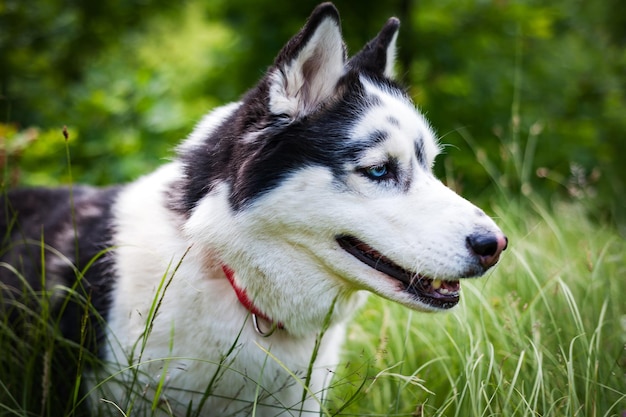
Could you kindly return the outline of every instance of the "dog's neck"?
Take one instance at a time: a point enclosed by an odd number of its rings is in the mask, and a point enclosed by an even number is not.
[[[274,321],[258,308],[249,297],[245,289],[238,286],[235,280],[235,272],[229,267],[225,265],[222,265],[222,269],[235,292],[236,295],[239,301],[252,315],[253,322],[256,332],[263,336],[269,336],[277,329],[284,329],[283,323]],[[258,323],[258,319],[261,319],[270,323],[271,324],[269,332],[261,330]]]

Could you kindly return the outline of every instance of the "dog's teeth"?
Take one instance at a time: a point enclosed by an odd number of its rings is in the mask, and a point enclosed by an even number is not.
[[[434,290],[440,289],[442,285],[442,281],[437,279],[433,279],[431,285]]]

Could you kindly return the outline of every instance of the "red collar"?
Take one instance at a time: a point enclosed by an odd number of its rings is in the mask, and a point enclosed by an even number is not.
[[[237,285],[234,277],[235,273],[232,269],[225,265],[222,265],[222,269],[231,285],[232,286],[239,301],[253,316],[255,328],[260,334],[269,336],[273,330],[266,333],[262,332],[258,327],[255,316],[264,320],[272,324],[272,328],[284,329],[283,323],[279,322],[276,323],[256,307],[248,296],[245,290]]]

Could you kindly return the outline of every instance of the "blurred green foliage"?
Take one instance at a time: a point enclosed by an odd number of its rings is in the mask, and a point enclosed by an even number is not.
[[[349,51],[356,52],[392,14],[402,19],[397,73],[447,145],[445,155],[438,161],[438,174],[463,194],[488,198],[495,185],[516,193],[538,192],[548,196],[558,193],[581,199],[615,216],[625,212],[626,171],[618,156],[626,154],[626,15],[620,12],[618,0],[595,2],[576,0],[423,0],[359,1],[337,0]],[[62,126],[69,126],[73,180],[98,184],[131,180],[161,164],[204,113],[219,104],[236,99],[260,78],[282,45],[296,32],[318,1],[280,2],[253,0],[225,0],[170,2],[164,0],[88,1],[37,0],[0,0],[0,137],[6,183],[57,184],[69,180]]]

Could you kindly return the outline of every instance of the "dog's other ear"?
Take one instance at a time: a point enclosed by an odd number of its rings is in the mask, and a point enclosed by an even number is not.
[[[289,41],[280,52],[269,75],[269,101],[271,112],[275,114],[285,114],[293,118],[301,117],[311,113],[322,103],[334,95],[336,85],[339,79],[343,75],[346,57],[345,47],[342,38],[339,15],[337,9],[330,3],[323,3],[314,10],[302,30]]]
[[[392,17],[386,23],[376,37],[366,44],[364,48],[351,59],[349,63],[349,67],[355,69],[381,75],[390,78],[394,78],[394,68],[396,52],[396,42],[400,23],[399,19]]]

